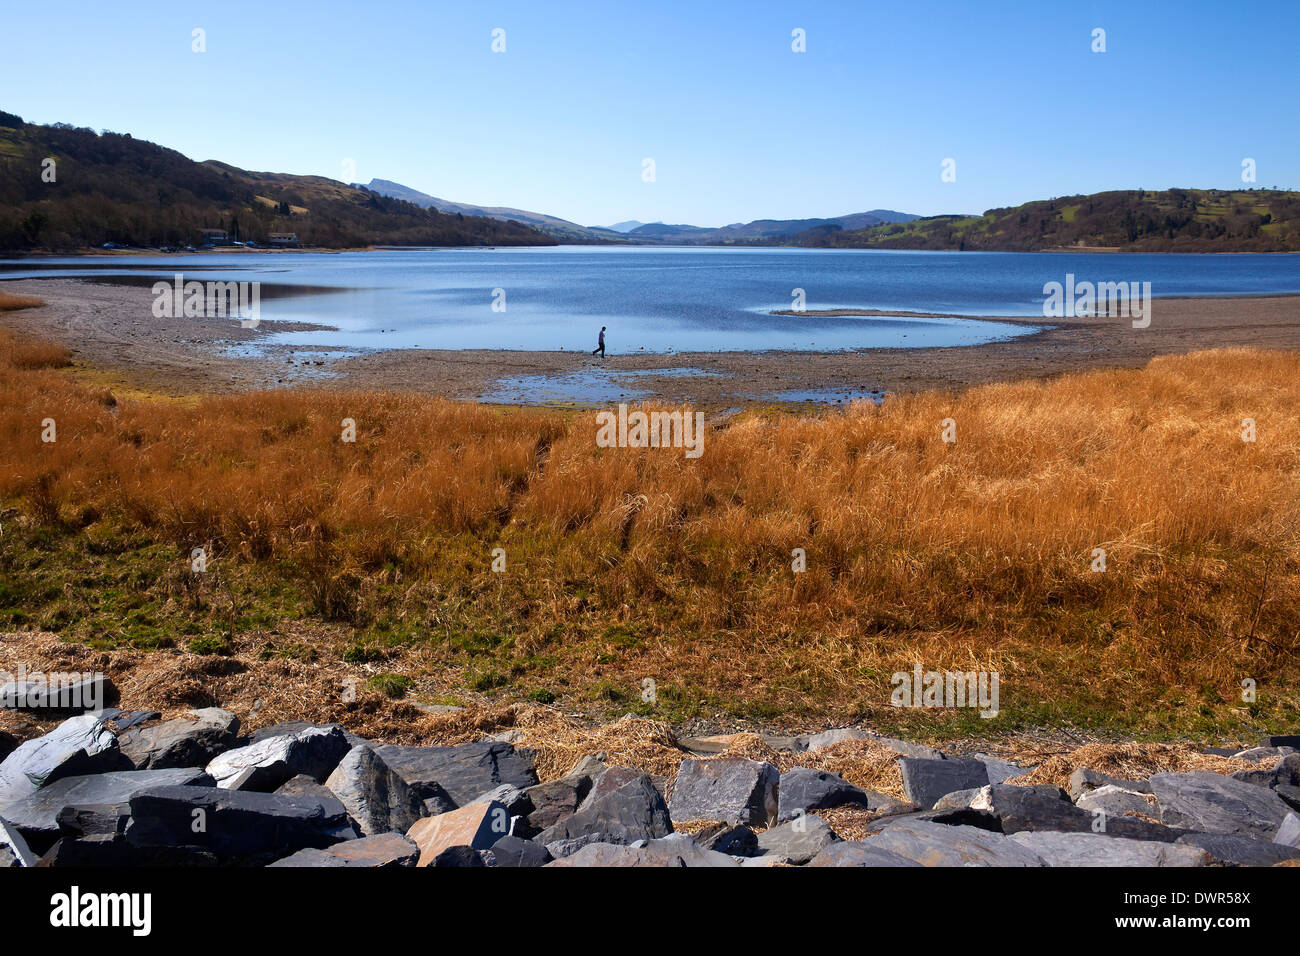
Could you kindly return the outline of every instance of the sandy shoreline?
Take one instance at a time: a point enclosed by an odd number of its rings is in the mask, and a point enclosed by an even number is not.
[[[0,314],[3,325],[66,344],[80,362],[127,386],[180,395],[297,386],[415,391],[461,399],[531,404],[605,404],[611,401],[653,398],[716,409],[787,400],[833,401],[883,391],[894,393],[1046,376],[1094,368],[1142,366],[1154,356],[1229,346],[1300,350],[1300,296],[1216,297],[1154,300],[1151,327],[1135,330],[1127,318],[1054,321],[1051,328],[1003,342],[958,347],[821,352],[735,352],[611,355],[603,361],[578,352],[407,349],[363,353],[265,344],[268,334],[306,326],[266,322],[258,329],[242,329],[236,320],[158,319],[142,308],[138,291],[128,287],[74,279],[24,279],[0,283],[5,292],[43,297],[48,306]],[[1043,318],[989,317],[1002,322],[1043,326]],[[231,350],[240,345],[258,345],[261,355],[239,355]],[[578,394],[578,402],[554,397],[558,393]]]

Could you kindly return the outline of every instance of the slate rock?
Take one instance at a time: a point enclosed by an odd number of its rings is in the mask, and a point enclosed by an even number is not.
[[[1230,775],[1232,779],[1270,788],[1276,788],[1280,786],[1295,786],[1300,783],[1300,754],[1291,753],[1286,755],[1271,769],[1257,769],[1234,772]]]
[[[971,757],[985,764],[989,784],[999,784],[1029,772],[1033,768],[1020,766],[1014,763],[984,753],[976,753]]]
[[[910,801],[925,809],[933,808],[937,801],[949,793],[984,786],[989,783],[988,772],[985,764],[977,760],[957,759],[934,759],[903,757],[899,759],[905,794]]]
[[[630,846],[621,844],[595,843],[589,844],[572,854],[547,864],[551,867],[736,867],[736,862],[724,854],[702,848],[685,834],[673,834],[666,837],[647,841],[644,845]]]
[[[252,733],[246,741],[240,741],[244,745],[251,743],[259,743],[274,737],[299,734],[307,730],[328,730],[332,728],[338,728],[348,740],[348,749],[354,746],[363,745],[374,746],[374,743],[349,731],[338,723],[318,724],[303,720],[284,722],[262,728]]]
[[[776,819],[778,808],[778,784],[782,775],[769,763],[739,758],[724,758],[706,760],[684,759],[680,765],[669,804],[672,815],[676,820],[715,820],[733,824],[740,823],[766,826]]]
[[[1275,794],[1293,809],[1300,810],[1300,786],[1277,785],[1274,789]]]
[[[119,735],[118,742],[123,755],[139,770],[184,767],[203,767],[223,752],[234,746],[239,728],[239,718],[227,711],[214,707],[192,711],[192,718],[182,718],[147,727],[138,727]]]
[[[1134,839],[1112,839],[1103,834],[1078,832],[1039,832],[1017,832],[1009,838],[1043,859],[1049,867],[1194,867],[1211,865],[1212,856],[1199,846]]]
[[[344,805],[364,837],[391,832],[405,833],[420,819],[428,814],[422,798],[368,746],[356,746],[347,752],[323,785]]]
[[[1287,813],[1288,807],[1276,794],[1267,789],[1210,772],[1198,771],[1184,774],[1158,773],[1151,777],[1151,787],[1160,804],[1160,820],[1169,825],[1182,827],[1199,832],[1232,834],[1270,840]]]
[[[896,818],[868,841],[873,848],[887,850],[926,866],[937,867],[994,866],[1043,866],[1043,862],[1039,856],[1006,836],[970,826],[941,824],[930,821]]]
[[[403,835],[396,833],[384,833],[353,840],[349,840],[321,849],[307,848],[271,863],[269,867],[393,868],[414,867],[419,855],[419,848]]]
[[[444,794],[454,806],[464,806],[479,796],[503,784],[525,789],[538,783],[534,765],[534,752],[501,742],[481,741],[457,746],[437,747],[412,747],[392,745],[382,745],[375,748],[377,754],[427,801],[439,802]]]
[[[226,864],[264,865],[304,848],[321,849],[358,836],[345,814],[333,813],[319,801],[306,797],[232,790],[215,787],[165,786],[139,792],[129,798],[132,820],[125,837],[130,845],[153,852],[168,847],[199,854],[210,854]]]
[[[920,863],[889,850],[874,845],[871,841],[863,842],[840,841],[832,844],[816,855],[807,865],[811,867],[920,867]]]
[[[1207,851],[1216,864],[1228,866],[1271,866],[1288,859],[1300,859],[1300,849],[1246,837],[1218,834],[1193,833],[1180,836],[1176,843],[1195,846]]]
[[[1267,736],[1261,737],[1261,745],[1268,747],[1291,747],[1300,750],[1300,735],[1277,735]]]
[[[531,840],[515,836],[507,835],[498,840],[491,848],[483,852],[483,861],[487,866],[523,868],[541,867],[550,862],[553,858],[546,848]]]
[[[1095,810],[1085,810],[1069,802],[1063,789],[1048,785],[1020,786],[1001,784],[982,788],[969,805],[970,810],[991,814],[997,821],[996,829],[1005,834],[1027,831],[1095,832],[1108,836],[1173,843],[1182,831],[1129,816],[1106,814],[1100,817]],[[1154,816],[1154,808],[1147,806],[1145,812]]]
[[[1160,809],[1146,800],[1142,794],[1124,789],[1115,785],[1107,785],[1084,792],[1075,803],[1078,808],[1089,812],[1100,811],[1111,817],[1117,817],[1134,812],[1157,817]]]
[[[583,774],[577,777],[560,779],[538,784],[525,790],[531,807],[515,830],[521,836],[530,837],[572,815],[576,812],[592,788],[591,778]]]
[[[1151,793],[1151,788],[1148,781],[1133,781],[1117,778],[1079,766],[1071,775],[1067,789],[1071,799],[1077,801],[1081,795],[1089,790],[1108,785],[1117,786],[1125,790],[1142,793]]]
[[[481,868],[486,866],[482,856],[485,851],[476,850],[468,846],[456,845],[447,848],[442,851],[427,865],[434,868]]]
[[[61,778],[126,769],[130,766],[121,755],[115,734],[105,726],[104,717],[92,713],[70,718],[45,735],[22,743],[0,763],[0,810]]]
[[[36,865],[38,858],[32,851],[23,836],[18,829],[4,819],[0,817],[0,868],[15,867],[32,867]]]
[[[16,749],[19,744],[18,738],[12,734],[4,730],[0,730],[0,762],[6,758]]]
[[[1300,816],[1292,812],[1288,812],[1279,826],[1277,831],[1272,838],[1272,843],[1293,848],[1300,848]]]
[[[762,856],[769,857],[796,865],[803,865],[839,839],[830,826],[822,817],[812,814],[797,818],[760,834],[757,840]]]
[[[66,807],[75,810],[80,807],[93,806],[97,808],[93,816],[129,816],[129,799],[136,793],[153,787],[173,785],[210,785],[213,781],[202,769],[176,768],[167,770],[133,771],[118,771],[62,778],[9,805],[5,812],[12,825],[19,829],[38,854],[45,853],[61,833],[60,814]],[[87,822],[80,825],[83,832],[97,830],[93,824]]]
[[[796,767],[780,776],[778,822],[784,822],[793,819],[801,813],[844,806],[855,806],[874,811],[889,812],[901,812],[912,807],[888,795],[859,788],[847,782],[837,774],[810,768]]]
[[[208,763],[206,768],[218,787],[269,793],[296,775],[303,774],[324,782],[350,748],[347,738],[339,727],[310,727],[295,733],[267,737],[240,748],[224,752]]]
[[[423,818],[415,823],[405,835],[420,848],[419,867],[431,866],[446,849],[462,846],[478,851],[488,849],[510,832],[510,816],[505,806],[494,801],[473,804],[442,814]]]
[[[587,841],[626,844],[665,837],[674,831],[667,805],[647,774],[641,773],[616,789],[597,794],[598,784],[589,798],[577,812],[543,831],[534,839],[543,845],[578,839]]]
[[[101,674],[94,674],[66,683],[47,679],[36,681],[10,681],[0,686],[0,708],[39,713],[52,717],[102,711],[117,703],[120,695],[110,679]]]
[[[759,847],[758,836],[750,827],[743,825],[720,826],[716,830],[696,836],[696,841],[705,848],[733,856],[750,857],[759,855],[763,852]]]

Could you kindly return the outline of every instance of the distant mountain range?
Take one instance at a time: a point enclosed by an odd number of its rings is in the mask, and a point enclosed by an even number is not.
[[[593,242],[632,242],[644,244],[736,244],[776,240],[819,230],[827,232],[858,230],[883,224],[908,223],[920,218],[914,215],[883,209],[826,219],[774,220],[766,219],[714,228],[683,224],[645,223],[634,220],[620,222],[608,227],[587,227],[549,215],[508,207],[482,207],[438,198],[392,181],[373,179],[365,188],[380,194],[444,212],[519,222],[562,241]]]
[[[67,126],[30,124],[15,114],[0,111],[0,250],[72,251],[111,244],[142,248],[198,246],[203,240],[203,230],[222,230],[232,239],[265,246],[273,234],[292,234],[302,245],[331,248],[385,245],[493,246],[498,245],[554,245],[555,239],[525,225],[487,218],[446,214],[323,177],[247,171],[218,161],[196,162],[178,152],[125,134]]]

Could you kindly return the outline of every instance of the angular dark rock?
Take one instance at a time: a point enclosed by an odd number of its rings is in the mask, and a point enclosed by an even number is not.
[[[1261,745],[1267,747],[1291,747],[1300,750],[1300,735],[1273,735],[1261,737]]]
[[[1209,772],[1198,771],[1184,774],[1158,773],[1151,777],[1151,787],[1160,804],[1160,819],[1166,824],[1199,832],[1232,834],[1270,840],[1288,811],[1286,803],[1268,789]]]
[[[139,770],[184,767],[204,767],[220,754],[234,746],[239,727],[239,720],[234,714],[216,707],[193,711],[190,718],[182,718],[147,727],[137,727],[119,735],[118,742],[123,755]]]
[[[500,742],[477,742],[447,747],[414,747],[387,745],[376,747],[376,753],[427,801],[441,799],[439,794],[445,794],[455,806],[463,806],[504,783],[523,789],[537,784],[533,752]]]
[[[320,728],[312,727],[296,733],[267,737],[246,746],[224,752],[208,763],[206,769],[220,788],[270,793],[296,775],[304,774],[320,781],[325,780],[350,748],[345,734],[338,727]]]
[[[434,868],[481,868],[486,866],[481,854],[489,851],[476,850],[468,846],[456,845],[447,848],[440,852],[428,865]]]
[[[621,844],[599,843],[588,844],[572,854],[556,860],[547,866],[554,867],[733,867],[738,864],[725,854],[704,849],[684,834],[673,834],[666,837],[647,841],[643,845],[631,846]]]
[[[272,867],[394,868],[414,866],[419,855],[418,847],[403,835],[395,833],[385,833],[337,843],[323,849],[306,848],[268,865]]]
[[[770,857],[796,865],[803,865],[839,839],[830,826],[822,817],[814,814],[800,817],[764,832],[757,837],[761,857]]]
[[[1300,859],[1300,849],[1247,837],[1219,834],[1194,833],[1180,836],[1176,843],[1195,846],[1207,851],[1216,864],[1231,866],[1271,866],[1286,860]]]
[[[750,827],[743,825],[724,826],[706,835],[697,835],[697,842],[706,849],[714,850],[732,856],[752,857],[762,854],[757,835]]]
[[[166,786],[137,793],[130,798],[132,821],[125,836],[130,845],[151,851],[173,848],[197,854],[209,853],[225,864],[263,865],[305,848],[321,849],[358,836],[345,815],[331,813],[320,802],[307,797],[228,790],[214,787]]]
[[[520,836],[530,837],[574,814],[590,791],[592,784],[590,777],[581,775],[573,778],[565,778],[538,784],[525,791],[533,808],[525,814],[516,831]]]
[[[854,786],[836,774],[812,768],[796,767],[780,776],[778,822],[787,822],[801,813],[844,806],[856,806],[875,811],[890,812],[902,812],[913,807],[890,796]]]
[[[489,866],[524,868],[542,867],[553,859],[546,848],[533,841],[515,836],[507,835],[496,842],[489,850],[483,851],[484,863]]]
[[[941,867],[986,866],[1044,866],[1040,857],[1006,836],[970,826],[941,824],[930,821],[897,818],[867,841],[873,848],[890,851],[926,866]]]
[[[33,681],[10,681],[0,686],[0,708],[26,711],[50,717],[65,716],[106,710],[118,702],[119,694],[111,680],[103,675],[98,674],[81,677],[76,681],[63,682],[54,675],[47,675],[45,679]]]
[[[12,803],[61,778],[106,772],[131,768],[120,753],[116,737],[98,714],[84,714],[67,720],[45,735],[22,743],[0,763],[0,814]]]
[[[936,802],[944,796],[955,791],[981,787],[989,783],[988,772],[985,764],[977,760],[957,759],[934,759],[902,757],[899,761],[904,791],[909,800],[924,809],[933,808]]]
[[[669,805],[673,818],[679,821],[694,820],[714,820],[735,824],[741,823],[765,826],[775,821],[778,810],[778,786],[781,776],[775,767],[768,763],[739,758],[723,758],[703,760],[688,758],[681,762]]]
[[[1117,778],[1079,766],[1072,774],[1069,781],[1068,792],[1071,799],[1077,801],[1082,794],[1090,790],[1109,785],[1116,786],[1125,790],[1142,793],[1151,793],[1151,788],[1148,781],[1133,781]]]
[[[840,841],[830,845],[815,856],[807,865],[811,867],[920,867],[920,863],[886,849],[874,845],[870,842],[852,842]]]
[[[424,800],[368,746],[357,746],[348,751],[325,782],[325,788],[338,797],[365,837],[394,831],[404,834],[421,818],[428,815]]]
[[[0,817],[0,868],[13,867],[31,867],[36,865],[38,857],[32,851],[19,830],[4,819]]]
[[[534,839],[543,845],[579,839],[595,842],[627,844],[637,841],[661,838],[674,832],[667,805],[647,774],[642,773],[617,789],[598,795],[595,787],[592,795],[577,812],[543,831]]]
[[[202,769],[177,768],[157,771],[113,771],[104,773],[62,778],[9,805],[5,812],[11,824],[21,831],[36,853],[43,854],[61,834],[60,815],[63,810],[72,809],[74,821],[79,808],[94,807],[90,817],[129,818],[129,799],[136,793],[153,787],[175,785],[210,785],[213,781]],[[95,833],[96,827],[88,821],[84,824]],[[99,832],[106,832],[106,827],[99,826]]]
[[[1082,832],[1044,832],[1017,832],[1009,838],[1039,857],[1050,867],[1102,866],[1107,867],[1183,867],[1207,866],[1213,862],[1210,854],[1198,846],[1134,839],[1110,839],[1103,834]]]

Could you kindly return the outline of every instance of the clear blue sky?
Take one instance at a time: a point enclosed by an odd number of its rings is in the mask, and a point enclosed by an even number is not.
[[[716,225],[753,219],[829,216],[882,207],[923,214],[974,212],[1033,199],[1114,188],[1240,187],[1242,158],[1256,159],[1259,186],[1300,187],[1300,1],[926,2],[713,2],[709,0],[466,2],[70,2],[54,5],[9,1],[0,6],[0,106],[33,122],[63,122],[130,133],[201,159],[219,159],[245,168],[343,178],[350,158],[357,180],[390,179],[454,201],[516,206],[601,226],[625,219]],[[791,52],[791,30],[806,30],[807,53]],[[205,29],[207,53],[191,52],[194,27]],[[493,28],[506,30],[506,53],[491,52]],[[941,182],[941,162],[956,159],[956,182]],[[1106,29],[1106,53],[1090,51],[1096,27]],[[642,182],[642,160],[655,159],[656,182]]]

